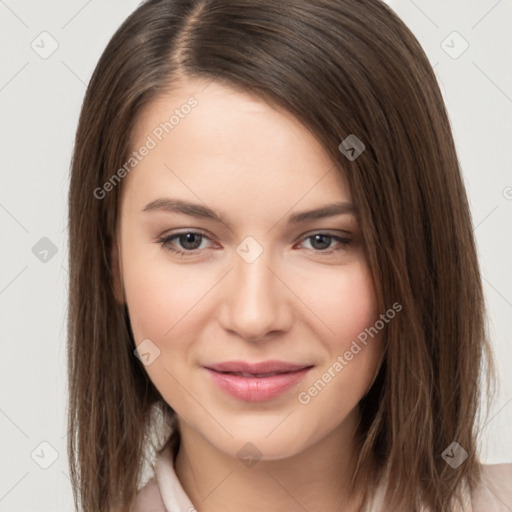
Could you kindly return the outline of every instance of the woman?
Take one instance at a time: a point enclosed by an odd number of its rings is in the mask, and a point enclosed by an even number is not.
[[[69,453],[75,499],[83,511],[356,510],[416,511],[497,510],[512,505],[510,485],[512,465],[482,466],[477,453],[479,380],[486,357],[492,367],[486,335],[483,296],[468,204],[445,108],[432,68],[416,39],[389,7],[379,1],[150,0],[139,7],[116,32],[99,61],[85,97],[76,138],[69,195],[70,256],[69,353]],[[148,482],[141,469],[152,450],[157,452],[156,473]]]

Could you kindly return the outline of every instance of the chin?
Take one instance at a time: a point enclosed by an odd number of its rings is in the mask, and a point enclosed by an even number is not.
[[[271,428],[247,428],[240,430],[240,434],[232,430],[230,430],[234,437],[225,437],[221,440],[210,439],[211,444],[216,445],[219,450],[232,457],[240,459],[242,462],[247,458],[249,459],[269,461],[285,459],[293,456],[301,452],[308,447],[303,426],[298,430],[297,434],[291,432],[290,428],[276,427],[280,422],[276,422]]]

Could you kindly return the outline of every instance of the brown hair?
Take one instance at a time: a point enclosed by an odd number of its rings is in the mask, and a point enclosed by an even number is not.
[[[171,423],[175,415],[150,380],[142,364],[132,353],[135,347],[126,305],[118,302],[114,292],[111,250],[115,237],[122,182],[100,200],[94,194],[129,157],[136,120],[152,100],[175,87],[182,77],[214,79],[237,89],[253,93],[296,116],[323,145],[347,180],[358,211],[380,312],[398,300],[404,309],[386,328],[384,362],[370,392],[361,400],[360,449],[352,484],[354,493],[367,496],[382,476],[389,474],[389,503],[394,510],[418,511],[420,503],[435,511],[452,511],[463,485],[476,486],[480,470],[476,449],[480,376],[488,349],[483,296],[469,208],[447,114],[433,70],[417,39],[388,6],[379,0],[150,0],[141,5],[117,30],[100,58],[85,95],[76,136],[69,191],[69,270],[70,276],[68,326],[69,399],[68,446],[74,497],[84,512],[127,510],[137,490],[153,406],[160,407]],[[466,461],[454,471],[440,455],[455,440],[469,453]],[[365,151],[354,160],[347,159],[337,147],[351,133],[365,143]],[[174,430],[171,441],[179,445],[179,432]]]

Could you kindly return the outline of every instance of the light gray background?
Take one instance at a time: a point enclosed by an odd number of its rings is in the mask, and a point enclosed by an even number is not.
[[[67,190],[70,158],[80,107],[89,78],[100,55],[115,30],[140,2],[132,0],[34,1],[0,0],[0,108],[1,174],[0,213],[3,247],[0,286],[2,346],[0,412],[1,443],[0,512],[73,510],[66,454],[66,362],[65,358],[67,293]],[[389,0],[394,9],[420,40],[437,74],[446,101],[471,204],[494,345],[501,376],[501,389],[487,424],[483,426],[482,456],[486,463],[512,462],[510,427],[512,420],[511,332],[512,328],[512,246],[510,222],[512,215],[512,0]],[[53,38],[59,47],[45,60],[31,47],[32,43],[41,52],[50,50]],[[466,40],[470,47],[458,56]],[[51,36],[39,35],[46,30]]]

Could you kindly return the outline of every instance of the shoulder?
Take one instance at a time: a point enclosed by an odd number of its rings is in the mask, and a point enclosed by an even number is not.
[[[481,479],[472,496],[472,503],[474,512],[510,512],[512,509],[512,462],[503,464],[483,465],[482,470]]]
[[[163,502],[157,482],[155,477],[152,477],[143,488],[139,490],[135,500],[131,508],[131,512],[166,512],[165,506]]]

